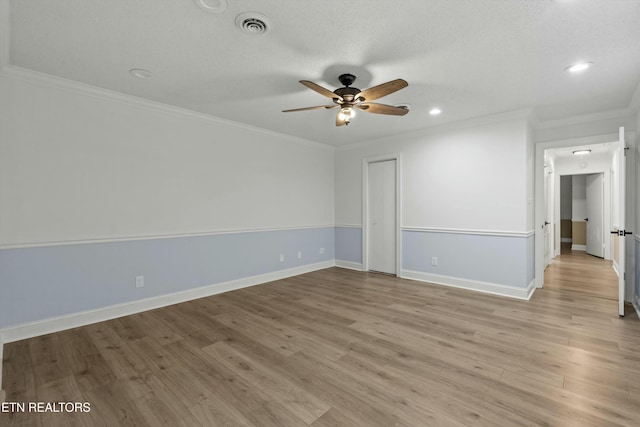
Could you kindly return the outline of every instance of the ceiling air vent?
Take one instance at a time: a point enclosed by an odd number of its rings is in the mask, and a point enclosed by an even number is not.
[[[267,32],[270,26],[270,24],[266,16],[256,12],[246,12],[237,16],[235,22],[237,27],[243,31],[249,34],[263,34]]]

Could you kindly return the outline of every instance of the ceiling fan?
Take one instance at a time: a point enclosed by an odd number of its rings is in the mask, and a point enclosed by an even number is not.
[[[398,79],[391,81],[363,90],[354,87],[350,87],[356,79],[356,76],[349,74],[343,74],[338,77],[344,87],[337,89],[333,92],[313,82],[301,79],[300,83],[324,96],[332,99],[333,104],[285,110],[282,112],[290,112],[321,109],[328,109],[341,108],[336,117],[336,126],[348,125],[350,121],[355,115],[355,109],[377,114],[394,115],[402,116],[410,112],[407,106],[394,106],[371,102],[375,100],[404,88],[409,85],[404,79]]]

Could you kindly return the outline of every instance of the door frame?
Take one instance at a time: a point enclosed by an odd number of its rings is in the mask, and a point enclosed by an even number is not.
[[[535,233],[535,249],[534,253],[535,279],[536,288],[542,288],[544,284],[544,234],[542,229],[545,219],[544,184],[544,153],[546,149],[561,148],[614,142],[618,140],[619,136],[618,132],[608,134],[577,138],[536,143],[535,148],[535,216],[534,214],[535,221],[534,225]]]
[[[396,164],[395,172],[396,194],[396,204],[395,208],[396,214],[395,224],[396,236],[396,245],[395,249],[396,259],[396,277],[402,277],[402,229],[401,225],[402,219],[401,213],[402,199],[401,184],[402,170],[401,153],[393,153],[391,154],[381,155],[363,158],[362,163],[362,271],[369,271],[369,228],[368,224],[369,218],[369,199],[368,195],[369,183],[369,164],[379,162],[395,160]]]
[[[556,223],[555,212],[555,194],[556,190],[555,181],[555,172],[552,164],[545,162],[543,168],[548,168],[549,170],[544,172],[544,183],[543,196],[545,205],[544,209],[545,215],[545,223],[548,222],[543,229],[543,237],[546,230],[548,236],[543,241],[548,247],[548,251],[543,251],[544,263],[544,268],[551,264],[552,261],[555,256],[555,227]]]
[[[546,149],[572,147],[604,143],[609,143],[619,141],[621,131],[619,129],[614,133],[569,139],[541,142],[535,144],[535,180],[534,184],[535,192],[535,213],[534,217],[535,221],[534,227],[535,231],[535,244],[534,259],[535,283],[537,288],[542,288],[544,284],[544,264],[543,231],[540,226],[544,223],[544,202],[543,198],[544,194],[544,153]],[[634,265],[626,265],[625,271],[630,273],[627,277],[627,283],[633,283],[635,279],[634,272],[628,270],[635,268]],[[625,131],[624,135],[626,144],[635,139],[636,132],[632,131]],[[629,190],[634,188],[633,175],[632,175],[631,182],[627,182],[625,195],[625,204],[629,194]],[[633,224],[635,216],[633,211],[630,216],[626,218],[627,224]],[[618,300],[620,308],[624,306],[624,301],[627,297],[625,288],[623,300]],[[629,209],[625,209],[625,214],[629,212]],[[624,272],[618,277],[623,277]],[[625,173],[627,178],[629,173]]]
[[[611,239],[607,239],[609,235],[608,231],[612,229],[613,225],[611,218],[613,206],[612,191],[612,181],[611,177],[612,169],[599,169],[595,168],[583,173],[558,173],[553,185],[559,189],[561,178],[566,177],[571,177],[580,175],[603,174],[603,213],[604,259],[609,260],[613,260]],[[554,218],[560,219],[560,212],[561,198],[560,189],[555,194],[556,199],[555,203],[557,207],[554,214]],[[559,234],[555,236],[556,240],[554,244],[557,248],[557,252],[553,256],[560,256],[561,239]]]

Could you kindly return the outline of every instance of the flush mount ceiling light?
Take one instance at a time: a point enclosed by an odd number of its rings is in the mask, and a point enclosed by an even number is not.
[[[441,109],[436,107],[437,108],[432,108],[429,112],[430,115],[434,116],[438,115],[442,113],[442,111]]]
[[[132,76],[138,78],[143,79],[147,79],[151,77],[151,72],[147,70],[143,69],[130,69],[129,72]]]
[[[267,17],[259,13],[255,12],[246,12],[239,14],[236,18],[235,23],[238,28],[244,32],[250,34],[258,35],[266,33],[270,27],[270,23]]]
[[[579,73],[584,71],[591,67],[592,63],[593,62],[580,62],[573,64],[565,68],[565,71],[572,73]]]
[[[578,156],[587,155],[591,153],[591,150],[589,149],[583,149],[581,150],[576,150],[572,152],[573,154]]]
[[[227,0],[193,0],[196,5],[202,9],[210,13],[221,14],[226,10],[227,6]]]

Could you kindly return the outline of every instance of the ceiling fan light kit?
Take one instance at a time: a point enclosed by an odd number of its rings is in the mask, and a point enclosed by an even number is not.
[[[408,86],[408,83],[402,79],[398,79],[391,81],[363,90],[350,86],[356,81],[356,75],[346,73],[339,76],[339,80],[344,86],[333,91],[333,92],[313,82],[301,79],[300,83],[312,90],[332,100],[334,104],[285,110],[282,112],[292,112],[319,109],[326,109],[341,108],[336,117],[336,126],[348,125],[355,114],[355,109],[377,114],[402,116],[407,114],[409,110],[407,106],[394,106],[370,102],[395,92]]]

